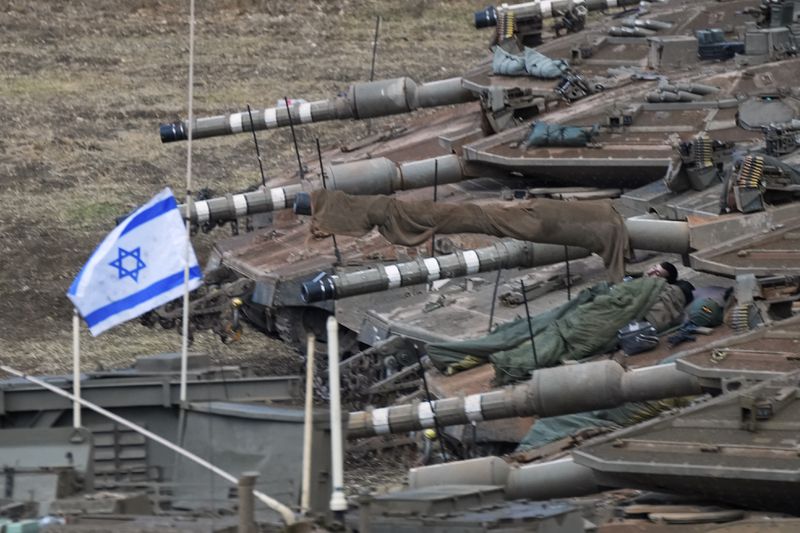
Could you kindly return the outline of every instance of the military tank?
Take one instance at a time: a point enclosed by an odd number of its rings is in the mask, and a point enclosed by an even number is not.
[[[474,394],[467,392],[429,402],[424,401],[370,409],[349,414],[349,438],[367,437],[461,424],[474,425],[511,416],[555,416],[581,411],[587,414],[628,401],[682,396],[695,398],[690,406],[669,409],[636,421],[627,427],[575,434],[548,444],[532,453],[453,460],[411,469],[404,489],[358,498],[358,517],[347,517],[353,526],[366,531],[390,531],[422,525],[449,532],[471,527],[476,531],[489,531],[501,525],[511,531],[547,527],[556,531],[609,531],[631,529],[639,531],[666,531],[757,530],[766,526],[788,532],[798,524],[792,493],[796,484],[798,463],[786,422],[794,416],[798,375],[796,361],[790,356],[798,351],[797,316],[756,331],[729,337],[676,354],[676,362],[626,371],[611,360],[537,370],[529,380],[513,387]]]
[[[722,395],[643,423],[589,440],[564,456],[529,464],[515,464],[493,456],[411,469],[407,490],[363,499],[360,511],[367,531],[388,531],[417,524],[435,525],[442,531],[456,530],[473,520],[481,523],[487,532],[496,524],[502,524],[510,530],[526,530],[547,525],[554,531],[612,531],[618,528],[645,531],[731,531],[769,528],[790,532],[797,524],[797,510],[790,492],[796,487],[797,459],[789,457],[791,447],[764,445],[782,439],[782,420],[790,420],[796,407],[797,372],[788,372]]]
[[[398,134],[379,135],[346,152],[327,152],[299,184],[289,177],[266,189],[198,201],[183,210],[200,230],[244,219],[249,232],[216,242],[209,266],[222,274],[211,276],[207,289],[214,299],[201,294],[193,304],[194,326],[229,331],[233,310],[217,297],[241,298],[245,305],[235,309],[258,327],[300,347],[309,331],[324,343],[324,319],[334,312],[342,325],[343,347],[352,353],[387,339],[387,334],[366,335],[365,309],[399,309],[413,300],[420,310],[430,304],[427,290],[405,288],[333,302],[303,300],[301,287],[323,273],[341,275],[379,261],[407,261],[493,245],[497,239],[478,235],[439,236],[430,246],[398,247],[373,234],[363,238],[309,239],[306,220],[288,211],[299,193],[325,188],[356,194],[398,194],[407,200],[437,198],[444,202],[486,202],[542,196],[611,197],[624,216],[648,215],[670,220],[685,220],[688,215],[719,216],[722,177],[733,169],[735,156],[755,150],[770,136],[787,157],[800,100],[791,87],[797,12],[792,1],[766,4],[743,0],[727,3],[722,11],[716,2],[629,3],[623,2],[535,2],[486,10],[476,15],[476,26],[494,25],[494,56],[460,78],[420,84],[402,78],[353,85],[343,97],[257,111],[231,114],[195,119],[193,139],[329,120],[360,119],[445,105]],[[742,39],[744,52],[724,61],[707,62],[699,59],[700,42],[695,32],[718,27]],[[554,78],[536,77],[525,72],[526,47],[541,39],[535,51],[560,66]],[[183,140],[189,125],[180,121],[161,128],[164,142]],[[170,326],[179,309],[158,309],[147,320]],[[779,171],[784,188],[780,201],[793,198],[792,186]],[[272,222],[258,229],[254,216],[273,212]],[[436,338],[435,326],[418,333],[417,339]],[[584,20],[561,37],[566,24],[575,17]],[[490,277],[475,280],[485,286]]]

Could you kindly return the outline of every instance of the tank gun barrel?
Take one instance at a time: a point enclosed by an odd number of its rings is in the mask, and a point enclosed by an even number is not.
[[[498,6],[489,6],[474,13],[474,23],[476,28],[481,28],[495,26],[499,17],[506,13],[513,13],[517,16],[538,16],[542,19],[554,18],[575,7],[583,7],[590,11],[603,10],[615,7],[625,7],[639,4],[639,0],[538,0],[511,5],[505,4]]]
[[[188,214],[188,218],[193,224],[208,225],[220,224],[227,221],[235,220],[240,217],[275,211],[292,206],[298,194],[303,191],[303,187],[300,183],[286,186],[259,190],[245,193],[229,195],[203,200],[194,201]],[[187,218],[187,204],[181,204],[179,208],[183,217]]]
[[[615,37],[639,37],[644,38],[655,35],[656,31],[641,27],[613,26],[608,29],[608,35]]]
[[[416,189],[433,186],[435,181],[439,186],[481,177],[508,177],[507,170],[465,160],[459,156],[451,154],[421,160],[398,163],[383,157],[325,166],[328,189],[355,195],[391,195],[399,191]],[[233,195],[228,195],[206,200],[195,201],[189,217],[193,224],[219,224],[242,217],[292,207],[297,195],[306,190],[299,183],[286,186]],[[586,184],[586,179],[565,177],[559,181],[564,186],[581,186]],[[186,218],[186,207],[181,205],[182,213]]]
[[[553,416],[616,407],[626,402],[655,400],[700,394],[702,390],[697,378],[676,369],[674,363],[626,371],[616,362],[609,360],[541,369],[534,372],[531,379],[521,384],[481,394],[447,398],[431,402],[420,402],[349,413],[347,438],[358,438],[391,433],[403,433],[434,426],[434,412],[440,426],[459,425],[477,421],[536,415],[541,416]]]
[[[589,255],[588,251],[575,247],[568,247],[565,254],[565,246],[534,243],[505,238],[493,245],[473,250],[466,250],[430,258],[418,258],[413,261],[384,265],[379,264],[372,268],[330,276],[322,275],[301,285],[301,298],[307,303],[343,298],[357,295],[388,290],[395,288],[501,269],[520,267],[532,267],[556,263],[566,260],[568,252],[569,259],[577,259]]]
[[[672,23],[650,19],[638,19],[633,18],[629,19],[625,19],[621,21],[621,26],[632,28],[642,28],[650,30],[665,30],[672,27]]]
[[[444,279],[509,268],[527,268],[565,261],[568,252],[570,260],[588,256],[590,252],[582,248],[568,247],[566,252],[563,245],[533,243],[511,239],[505,239],[487,247],[428,258],[418,258],[414,261],[376,266],[372,268],[333,275],[321,275],[301,285],[301,297],[308,303],[342,298],[382,291]],[[688,225],[684,222],[667,221],[644,217],[626,219],[625,223],[633,248],[674,253],[686,253],[690,250]]]
[[[455,155],[446,155],[438,157],[398,164],[386,158],[377,158],[336,165],[326,165],[327,188],[360,195],[390,195],[398,191],[432,186],[435,180],[441,185],[458,182],[475,176],[463,168],[461,159]],[[217,224],[256,214],[292,207],[298,194],[304,190],[302,184],[292,184],[287,186],[259,190],[252,192],[195,201],[188,216],[191,222],[197,224]],[[181,204],[182,215],[186,217],[186,206]]]
[[[193,139],[235,134],[255,130],[274,129],[289,126],[290,120],[295,125],[342,119],[366,119],[409,112],[418,109],[462,103],[479,99],[478,95],[462,87],[462,78],[457,77],[420,84],[407,77],[352,84],[346,94],[331,99],[290,104],[288,108],[284,105],[260,110],[252,110],[252,124],[249,111],[193,119],[192,130]],[[159,126],[162,143],[187,140],[188,125],[184,120]]]

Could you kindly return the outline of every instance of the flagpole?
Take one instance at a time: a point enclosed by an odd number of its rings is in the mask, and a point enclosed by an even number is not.
[[[190,0],[190,7],[189,65],[188,84],[188,105],[187,138],[186,190],[186,244],[184,252],[185,265],[184,270],[184,285],[182,331],[181,365],[180,388],[180,400],[183,407],[187,399],[188,340],[189,326],[189,285],[191,224],[189,215],[193,210],[192,201],[191,183],[192,163],[193,107],[193,75],[195,8],[195,0]]]
[[[77,309],[73,309],[73,391],[74,395],[73,406],[73,424],[75,428],[82,427],[81,412],[81,404],[80,400],[81,396],[80,369],[80,341],[79,337],[80,329],[80,321],[79,314]]]

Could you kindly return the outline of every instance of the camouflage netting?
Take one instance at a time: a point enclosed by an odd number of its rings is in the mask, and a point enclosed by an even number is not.
[[[524,318],[500,326],[493,333],[477,339],[428,345],[427,352],[438,369],[446,373],[454,373],[489,361],[495,366],[495,384],[502,385],[528,379],[533,369],[558,365],[564,360],[578,360],[612,350],[617,344],[616,332],[633,320],[649,320],[660,332],[679,322],[683,311],[684,298],[679,287],[667,284],[663,278],[648,277],[614,285],[601,283],[582,291],[572,300],[554,309],[531,318],[536,354],[535,362],[527,323]]]
[[[337,191],[318,190],[311,193],[313,217],[311,231],[315,234],[336,234],[362,236],[376,227],[390,243],[408,246],[417,246],[429,240],[433,234],[473,233],[512,238],[526,241],[582,247],[603,257],[611,281],[620,281],[624,274],[624,260],[630,257],[630,244],[624,221],[607,200],[572,202],[548,199],[535,199],[515,203],[511,206],[493,205],[435,203],[431,201],[403,201],[387,196],[356,196]]]

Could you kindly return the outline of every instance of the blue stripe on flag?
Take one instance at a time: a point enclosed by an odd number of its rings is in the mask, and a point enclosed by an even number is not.
[[[184,282],[184,272],[181,271],[164,278],[137,292],[119,300],[113,302],[94,311],[84,318],[87,324],[90,328],[109,317],[133,307],[159,295],[178,286]],[[189,275],[190,279],[200,278],[202,274],[199,266],[190,267]]]
[[[177,208],[175,197],[171,196],[153,205],[147,209],[141,212],[129,220],[124,230],[120,233],[120,237],[131,231],[137,227],[148,222],[157,217]]]
[[[70,286],[66,294],[70,294],[75,295],[77,290],[78,285],[83,274],[84,273],[85,265],[81,269],[71,285]]]

